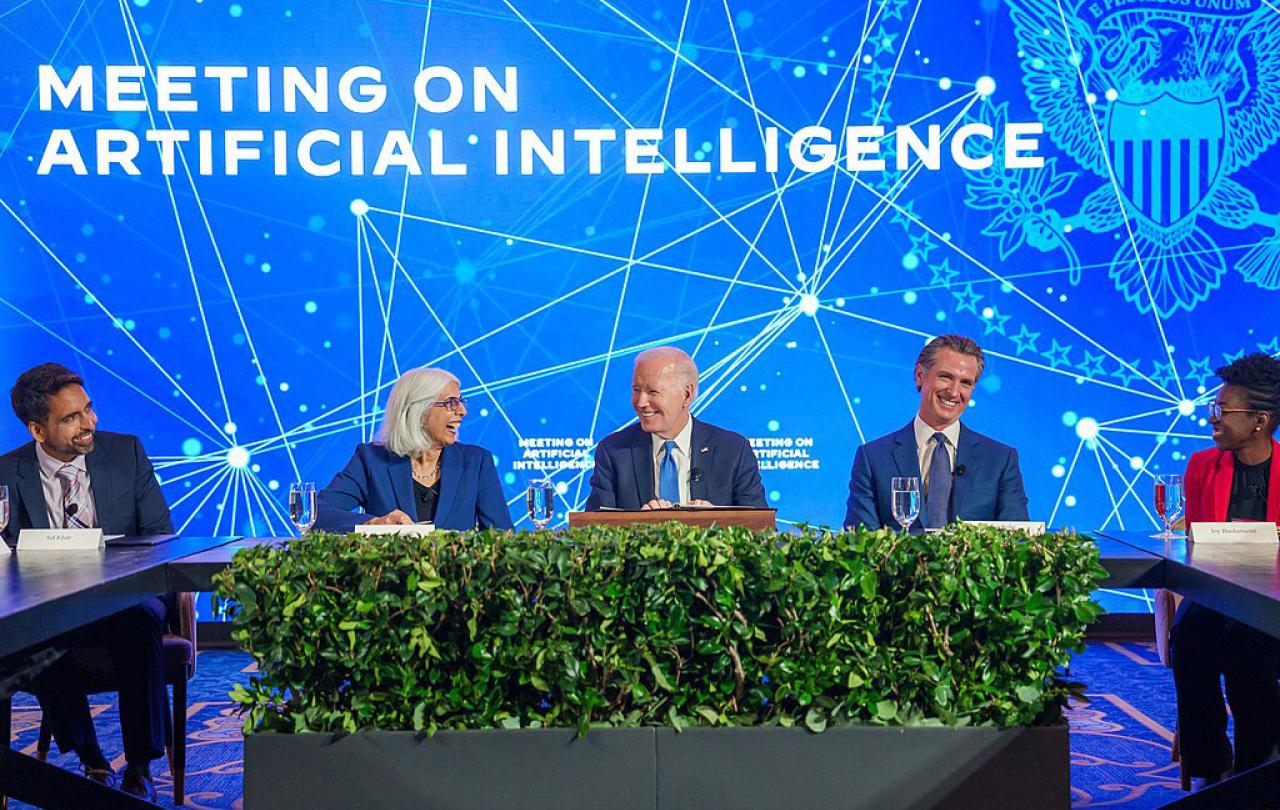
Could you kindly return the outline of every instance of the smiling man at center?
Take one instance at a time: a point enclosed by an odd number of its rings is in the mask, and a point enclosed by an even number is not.
[[[630,510],[666,508],[676,505],[766,507],[765,495],[755,456],[745,437],[694,418],[689,412],[698,390],[698,372],[690,355],[675,347],[657,347],[637,354],[633,374],[631,401],[639,422],[603,438],[596,450],[587,511],[611,508]]]
[[[892,510],[892,477],[915,477],[920,480],[924,503],[919,524],[923,528],[938,528],[954,520],[1028,520],[1027,500],[1015,450],[965,427],[959,422],[986,362],[978,343],[962,335],[945,335],[932,339],[919,353],[914,372],[921,403],[916,417],[903,428],[862,445],[855,454],[844,526],[897,527]]]

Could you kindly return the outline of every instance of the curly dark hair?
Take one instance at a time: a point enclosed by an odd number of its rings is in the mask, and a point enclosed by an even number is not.
[[[15,414],[24,425],[34,422],[42,424],[48,415],[50,408],[49,399],[68,385],[84,385],[83,379],[76,373],[57,363],[50,362],[39,365],[24,372],[20,375],[11,390],[11,404]]]
[[[1239,387],[1246,392],[1249,408],[1270,414],[1269,430],[1273,435],[1280,426],[1280,360],[1265,353],[1255,353],[1240,358],[1225,366],[1216,369],[1215,373],[1224,384]]]

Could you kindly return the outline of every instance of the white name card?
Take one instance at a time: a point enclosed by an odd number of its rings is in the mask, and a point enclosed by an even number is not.
[[[18,551],[96,551],[104,548],[104,539],[101,527],[91,529],[22,529],[19,534]]]
[[[410,536],[424,536],[434,531],[434,525],[429,523],[423,524],[415,523],[413,524],[392,525],[380,524],[363,524],[355,526],[355,533],[361,535],[389,535],[400,534]]]
[[[1275,544],[1280,543],[1276,524],[1268,522],[1199,522],[1190,524],[1189,537],[1194,543],[1258,543]]]
[[[1043,535],[1046,529],[1045,521],[1011,521],[993,520],[987,521],[973,520],[971,521],[960,521],[966,524],[984,526],[1023,532],[1033,537]]]

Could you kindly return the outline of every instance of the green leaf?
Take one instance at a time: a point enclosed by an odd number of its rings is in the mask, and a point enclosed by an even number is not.
[[[812,707],[806,713],[804,720],[804,724],[811,732],[820,733],[826,729],[828,721],[827,713],[817,707]]]
[[[876,717],[882,720],[892,720],[898,716],[898,704],[890,700],[883,700],[876,703]]]

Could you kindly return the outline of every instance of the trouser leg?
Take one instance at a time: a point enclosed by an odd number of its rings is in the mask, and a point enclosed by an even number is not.
[[[1226,652],[1224,669],[1227,695],[1234,719],[1235,771],[1240,772],[1261,764],[1274,752],[1280,739],[1280,688],[1277,684],[1277,677],[1280,673],[1280,642],[1250,627],[1228,620],[1224,636]]]
[[[116,671],[119,690],[120,722],[126,760],[131,764],[140,765],[163,756],[168,722],[168,696],[164,681],[163,646],[163,633],[165,621],[165,601],[159,597],[153,597],[138,605],[111,617],[103,623],[102,634]]]
[[[47,724],[61,753],[75,751],[80,754],[99,751],[96,732],[90,712],[88,699],[82,688],[82,680],[72,655],[68,652],[36,677],[32,684],[32,688],[40,704],[43,722]]]
[[[1171,653],[1177,704],[1180,751],[1184,772],[1193,777],[1217,777],[1231,766],[1232,758],[1231,746],[1226,733],[1227,721],[1220,680],[1223,664],[1223,617],[1214,611],[1184,600],[1175,617],[1171,638]]]

